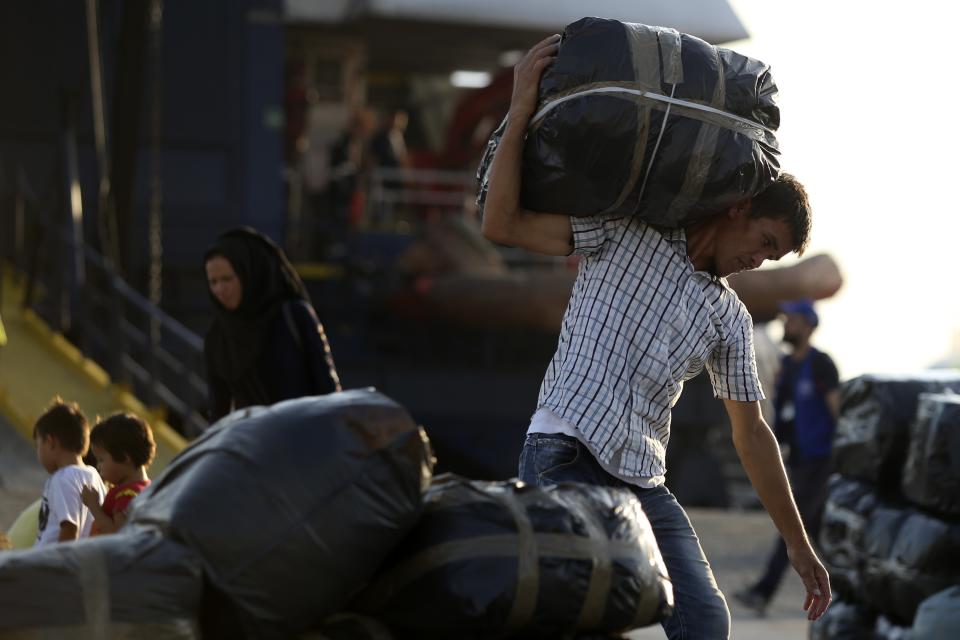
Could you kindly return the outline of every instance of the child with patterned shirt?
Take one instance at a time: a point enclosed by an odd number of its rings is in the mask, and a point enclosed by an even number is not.
[[[84,504],[90,509],[95,521],[91,535],[114,533],[126,522],[128,506],[133,499],[151,483],[145,469],[153,460],[156,448],[151,429],[145,421],[133,414],[117,413],[97,423],[91,433],[91,447],[102,479],[113,485],[102,502],[94,488],[84,487],[82,494]]]
[[[89,447],[89,428],[86,418],[76,403],[67,403],[56,397],[52,404],[36,422],[33,431],[38,460],[50,475],[44,486],[38,520],[38,532],[35,547],[75,540],[89,535],[93,522],[93,516],[81,499],[81,492],[85,487],[92,496],[103,496],[106,490],[95,469],[84,464],[82,458]]]

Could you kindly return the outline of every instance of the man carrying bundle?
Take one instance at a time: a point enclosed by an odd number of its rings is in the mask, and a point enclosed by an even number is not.
[[[675,590],[675,613],[663,625],[670,638],[728,638],[730,625],[728,608],[686,514],[664,484],[665,450],[669,437],[670,414],[685,381],[707,367],[716,395],[723,399],[733,427],[733,440],[750,480],[787,544],[788,553],[808,592],[804,606],[811,620],[824,613],[831,599],[828,575],[810,545],[792,497],[776,440],[760,414],[761,387],[757,378],[752,341],[752,320],[741,302],[722,278],[806,248],[811,216],[804,188],[786,173],[757,197],[743,200],[722,213],[676,230],[660,230],[635,217],[570,216],[526,210],[520,207],[521,157],[527,125],[537,106],[539,77],[557,54],[560,36],[552,36],[532,48],[517,66],[508,120],[491,168],[483,224],[484,235],[492,241],[550,255],[579,254],[583,258],[563,322],[557,350],[547,370],[520,460],[520,479],[535,485],[571,481],[632,488],[652,525]]]

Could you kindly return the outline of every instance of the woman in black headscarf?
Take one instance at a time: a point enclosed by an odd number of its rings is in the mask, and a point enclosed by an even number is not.
[[[325,335],[302,282],[283,252],[273,241],[251,228],[244,227],[225,232],[205,254],[204,263],[210,296],[218,313],[205,339],[205,345],[210,401],[210,420],[215,421],[235,409],[255,405],[267,405],[290,398],[341,391],[339,380]]]

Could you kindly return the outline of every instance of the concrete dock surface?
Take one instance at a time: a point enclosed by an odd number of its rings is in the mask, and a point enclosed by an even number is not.
[[[707,509],[688,509],[688,513],[714,571],[718,583],[727,600],[732,616],[731,639],[736,640],[791,640],[807,638],[809,624],[802,609],[805,592],[799,577],[789,568],[765,616],[761,617],[740,605],[733,597],[733,593],[755,580],[760,574],[773,547],[776,531],[768,515],[763,511],[730,511]],[[660,625],[631,632],[627,637],[633,640],[660,640],[666,637]]]
[[[33,446],[4,419],[0,416],[0,531],[6,531],[23,509],[38,499],[41,495],[47,474],[37,460]]]

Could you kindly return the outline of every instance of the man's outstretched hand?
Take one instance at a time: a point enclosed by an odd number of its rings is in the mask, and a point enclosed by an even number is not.
[[[806,595],[803,608],[807,613],[808,619],[812,621],[820,618],[827,609],[832,599],[831,590],[828,573],[810,546],[806,544],[805,548],[797,550],[788,550],[792,565],[801,578],[806,590]]]
[[[560,35],[555,34],[546,38],[530,49],[514,67],[514,81],[510,109],[510,116],[527,120],[534,114],[538,101],[538,89],[540,78],[544,69],[553,62],[559,47]]]

